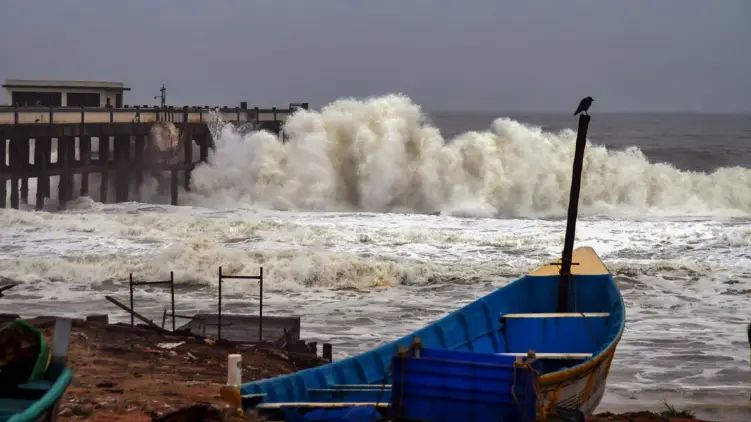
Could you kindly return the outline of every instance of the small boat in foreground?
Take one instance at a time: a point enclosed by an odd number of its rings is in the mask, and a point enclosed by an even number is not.
[[[579,248],[574,251],[570,303],[571,312],[557,313],[559,277],[557,265],[547,265],[455,311],[441,319],[400,339],[356,356],[319,367],[243,385],[241,393],[262,399],[257,408],[289,420],[325,410],[331,415],[333,410],[352,412],[353,408],[375,409],[382,416],[415,420],[498,420],[486,408],[495,408],[497,414],[507,416],[504,420],[535,420],[570,411],[590,414],[597,406],[605,390],[606,377],[625,323],[624,306],[620,292],[608,270],[591,248]],[[532,386],[524,391],[514,391],[514,373],[519,375],[521,369],[529,377],[524,381]],[[410,405],[421,401],[418,414],[410,413]],[[415,367],[422,360],[430,364],[424,368]],[[441,351],[463,352],[454,355],[440,354]],[[456,362],[465,362],[467,368],[458,368]],[[411,366],[424,373],[413,375]]]
[[[400,339],[348,359],[276,378],[248,383],[240,388],[247,402],[275,420],[300,421],[373,421],[381,419],[419,421],[520,421],[543,420],[553,416],[581,421],[596,408],[604,393],[607,375],[625,324],[625,310],[621,294],[609,271],[591,248],[573,248],[586,134],[590,115],[580,115],[565,239],[561,262],[545,266],[499,289]]]
[[[56,420],[60,400],[72,379],[72,371],[66,364],[71,328],[71,319],[56,319],[51,360],[48,355],[48,347],[45,339],[39,331],[22,320],[15,320],[1,328],[7,337],[0,339],[0,343],[4,346],[4,350],[0,350],[0,357],[17,362],[0,368],[0,422],[23,422],[52,421]],[[19,351],[24,354],[26,350],[33,350],[37,354],[31,362],[33,367],[28,367],[25,362],[17,361]],[[12,378],[25,377],[23,382],[16,384]],[[35,342],[28,341],[29,335],[36,338]],[[32,375],[25,379],[27,373]]]

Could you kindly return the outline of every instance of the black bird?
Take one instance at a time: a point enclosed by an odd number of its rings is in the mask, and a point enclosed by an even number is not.
[[[583,114],[588,115],[587,111],[588,111],[594,100],[592,97],[588,96],[581,100],[574,115],[576,115],[580,113],[585,113]]]

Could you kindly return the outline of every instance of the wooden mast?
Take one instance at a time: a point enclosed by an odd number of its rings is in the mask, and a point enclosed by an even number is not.
[[[577,215],[582,171],[587,132],[590,119],[589,115],[583,113],[579,115],[579,120],[573,167],[572,182],[570,192],[564,247],[562,255],[560,273],[560,279],[558,295],[558,312],[567,312],[569,307],[568,304],[568,295],[572,278],[571,271]]]

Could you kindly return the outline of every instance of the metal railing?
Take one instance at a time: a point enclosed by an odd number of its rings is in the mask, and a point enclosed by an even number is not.
[[[169,280],[155,281],[148,281],[134,282],[132,272],[129,276],[129,286],[130,308],[132,312],[130,313],[131,323],[132,327],[134,324],[134,286],[153,285],[169,285],[170,289],[172,322],[172,331],[175,331],[176,326],[175,325],[176,318],[175,317],[175,309],[174,286],[174,276],[171,270]]]
[[[227,275],[223,274],[221,265],[218,271],[218,316],[217,339],[221,341],[222,323],[222,284],[225,279],[233,279],[254,280],[259,282],[259,306],[258,335],[259,342],[262,342],[263,338],[263,267],[260,267],[259,275],[255,276],[231,275]]]

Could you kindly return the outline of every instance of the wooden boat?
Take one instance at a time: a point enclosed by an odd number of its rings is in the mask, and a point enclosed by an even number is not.
[[[398,355],[400,348],[411,348],[415,338],[420,338],[421,347],[427,348],[526,358],[532,349],[541,367],[534,386],[537,393],[534,419],[542,419],[558,413],[560,408],[578,411],[586,415],[595,409],[604,393],[606,377],[625,323],[624,306],[620,292],[609,272],[591,248],[579,248],[573,252],[573,279],[570,298],[572,312],[557,313],[558,265],[547,265],[455,311],[441,319],[407,336],[354,357],[292,374],[242,385],[242,393],[262,399],[259,409],[304,409],[372,406],[385,409],[391,402],[391,389],[393,382],[390,372],[393,357]]]
[[[51,361],[44,371],[44,375],[39,379],[16,386],[11,389],[3,389],[0,393],[0,422],[23,422],[52,421],[56,420],[58,405],[63,394],[72,380],[72,371],[66,364],[71,326],[71,319],[57,319],[53,339],[53,347]],[[43,349],[46,353],[46,344]]]
[[[607,375],[625,324],[625,310],[621,294],[609,271],[591,248],[573,248],[581,170],[589,115],[580,116],[565,242],[561,262],[544,266],[501,288],[400,339],[348,359],[288,375],[246,384],[241,389],[248,403],[258,403],[256,408],[275,418],[290,420],[377,420],[381,418],[430,421],[543,420],[553,416],[583,420],[583,416],[593,412],[604,394]]]

